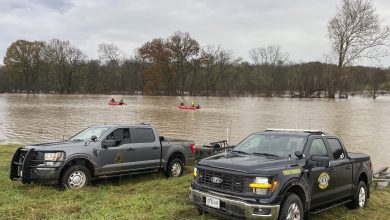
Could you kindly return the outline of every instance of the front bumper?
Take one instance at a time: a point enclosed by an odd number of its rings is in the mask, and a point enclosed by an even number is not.
[[[60,174],[60,161],[56,161],[56,165],[52,166],[46,166],[40,163],[48,162],[52,162],[54,161],[40,160],[34,158],[34,149],[29,149],[19,148],[15,153],[11,162],[10,167],[10,179],[15,181],[22,181],[22,183],[30,183],[34,181],[46,184],[54,184],[58,183],[58,181]]]
[[[238,219],[236,218],[255,219],[277,219],[279,214],[280,205],[267,205],[253,204],[242,201],[235,199],[228,198],[218,193],[218,194],[202,192],[191,187],[190,190],[190,200],[200,209],[204,211],[223,216],[227,218]],[[205,197],[210,196],[219,199],[222,205],[220,209],[211,208],[205,205]],[[266,214],[257,214],[256,212],[260,210],[264,210]]]

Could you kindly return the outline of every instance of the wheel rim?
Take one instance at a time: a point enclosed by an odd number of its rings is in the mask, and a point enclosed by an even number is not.
[[[81,188],[85,185],[86,181],[86,176],[84,172],[80,171],[73,171],[75,172],[71,173],[68,179],[68,183],[69,187],[73,189],[77,189]]]
[[[361,187],[359,193],[359,205],[360,207],[364,207],[366,199],[366,195],[364,187]]]
[[[177,162],[173,164],[171,170],[171,175],[175,177],[175,176],[179,176],[181,172],[182,169],[180,163]]]
[[[293,202],[294,203],[291,203],[288,209],[288,211],[286,219],[289,220],[300,220],[300,211],[299,207],[297,203]]]

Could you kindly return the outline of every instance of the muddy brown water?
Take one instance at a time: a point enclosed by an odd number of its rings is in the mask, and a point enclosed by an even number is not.
[[[340,136],[350,151],[367,153],[371,155],[376,169],[380,166],[390,166],[390,97],[380,97],[374,101],[368,98],[354,97],[344,100],[309,99],[266,98],[198,97],[194,100],[201,105],[201,110],[180,110],[175,107],[180,101],[180,97],[161,97],[123,96],[124,101],[129,105],[121,106],[108,106],[107,101],[113,96],[105,95],[38,95],[16,94],[0,94],[0,144],[11,143],[18,143],[27,144],[54,141],[68,137],[86,127],[95,124],[113,123],[117,124],[150,123],[159,130],[160,135],[183,138],[194,139],[198,145],[218,140],[227,139],[227,128],[231,128],[230,143],[236,144],[252,132],[261,131],[267,128],[303,128],[320,129]],[[192,99],[186,96],[185,101],[189,105]],[[121,96],[115,95],[118,100]]]

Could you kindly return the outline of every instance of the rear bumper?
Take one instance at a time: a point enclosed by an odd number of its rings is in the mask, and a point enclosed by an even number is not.
[[[248,219],[277,219],[279,214],[280,205],[268,205],[252,204],[236,199],[231,199],[219,194],[215,194],[207,192],[202,192],[191,187],[190,190],[190,200],[196,205],[198,209],[228,218],[235,219],[241,218]],[[205,205],[205,198],[209,196],[219,199],[222,205],[220,209],[211,208]],[[265,214],[256,213],[261,211]]]

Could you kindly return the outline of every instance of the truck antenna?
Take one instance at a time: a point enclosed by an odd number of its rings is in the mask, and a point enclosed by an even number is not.
[[[65,140],[65,136],[66,126],[67,119],[65,118],[64,128],[63,133],[63,142]]]

